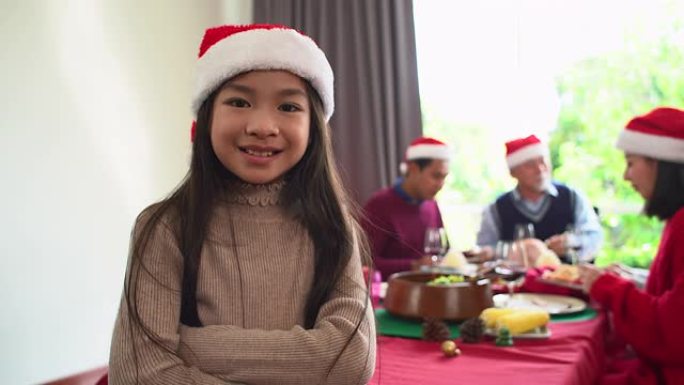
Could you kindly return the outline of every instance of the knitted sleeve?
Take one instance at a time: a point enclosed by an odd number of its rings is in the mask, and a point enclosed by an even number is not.
[[[645,358],[660,365],[684,366],[684,327],[680,324],[684,316],[684,226],[671,226],[672,232],[664,232],[658,258],[666,258],[657,262],[668,261],[669,268],[652,270],[649,279],[659,286],[658,295],[650,294],[635,287],[633,283],[609,274],[605,274],[598,278],[591,289],[591,296],[606,306],[612,313],[616,329],[621,336],[634,347],[635,351]],[[684,219],[683,215],[678,219]]]
[[[369,303],[363,278],[359,255],[355,252],[331,299],[321,307],[314,329],[309,330],[296,326],[289,330],[267,330],[245,329],[230,325],[211,325],[198,328],[181,326],[181,352],[184,357],[192,357],[191,364],[196,365],[202,370],[235,381],[253,384],[366,384],[374,371],[375,361],[375,326],[372,308]]]
[[[136,291],[137,310],[141,320],[158,339],[159,344],[154,343],[133,321],[127,305],[126,293],[123,294],[112,338],[109,366],[109,383],[113,385],[134,383],[167,385],[182,384],[229,384],[226,381],[203,372],[197,368],[186,365],[176,354],[179,342],[180,287],[182,272],[182,259],[174,237],[170,230],[161,222],[152,234],[141,265],[130,260],[128,269],[133,272],[132,277],[128,277],[127,284]],[[133,240],[137,238],[147,215],[143,213],[137,223],[134,231]]]
[[[651,296],[636,288],[632,283],[612,275],[605,274],[596,281],[591,290],[591,295],[611,310],[617,331],[626,341],[632,345],[637,353],[655,362],[671,365],[684,365],[684,327],[680,324],[684,316],[684,275],[679,276],[675,286],[672,290],[659,297]]]

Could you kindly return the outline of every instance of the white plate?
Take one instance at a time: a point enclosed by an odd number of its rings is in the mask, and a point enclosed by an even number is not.
[[[514,308],[537,309],[545,310],[550,314],[568,314],[583,311],[587,306],[586,302],[582,300],[573,297],[547,294],[527,293],[516,293],[512,295],[506,294],[498,294],[493,297],[495,307],[504,308]]]
[[[537,282],[558,286],[570,289],[577,290],[581,290],[584,288],[581,284],[562,280],[547,278],[542,278],[537,278]]]
[[[535,330],[520,334],[516,335],[512,335],[513,338],[528,339],[545,339],[551,337],[551,331],[547,326],[542,328],[536,328]],[[497,337],[497,333],[496,329],[490,328],[486,328],[484,332],[487,336]]]

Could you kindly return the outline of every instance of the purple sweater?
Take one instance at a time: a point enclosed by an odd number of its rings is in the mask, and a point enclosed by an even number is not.
[[[388,187],[375,193],[364,206],[364,215],[363,226],[368,236],[376,269],[380,271],[384,281],[395,272],[411,270],[411,262],[423,256],[423,247],[426,228],[431,227],[443,227],[441,215],[436,201],[432,200],[421,201],[420,203],[411,203],[397,193],[394,187]]]

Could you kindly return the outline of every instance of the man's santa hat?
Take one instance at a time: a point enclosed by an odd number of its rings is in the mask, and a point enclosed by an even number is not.
[[[322,101],[326,122],[330,119],[334,111],[334,91],[333,87],[334,77],[332,69],[324,53],[311,38],[293,29],[284,26],[265,24],[255,24],[251,25],[227,25],[207,29],[201,43],[196,68],[195,87],[192,98],[192,110],[196,116],[201,105],[207,97],[227,80],[239,74],[255,70],[286,70],[308,81],[317,92]]]
[[[505,143],[506,149],[506,161],[509,169],[513,169],[515,167],[532,159],[540,157],[548,157],[549,153],[548,146],[542,142],[536,135],[531,135],[524,138],[515,139]]]
[[[684,163],[684,111],[675,108],[661,107],[655,109],[644,115],[633,118],[621,132],[616,143],[616,147],[628,153],[650,157],[655,159],[680,163]]]
[[[405,174],[407,170],[407,163],[405,162],[418,159],[432,159],[449,160],[451,155],[449,147],[444,143],[436,139],[428,137],[419,137],[410,143],[406,150],[404,161],[400,165],[400,170],[402,174]]]

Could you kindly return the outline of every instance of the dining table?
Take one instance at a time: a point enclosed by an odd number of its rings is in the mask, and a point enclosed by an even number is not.
[[[379,304],[375,310],[378,330],[376,364],[375,372],[369,384],[376,385],[406,385],[424,384],[428,385],[465,384],[492,385],[513,384],[578,385],[594,385],[603,372],[606,359],[605,348],[608,323],[605,313],[589,306],[581,312],[573,314],[553,315],[547,327],[549,332],[545,338],[514,338],[513,346],[496,346],[494,337],[488,336],[476,343],[466,343],[460,338],[459,323],[450,323],[451,337],[460,350],[460,355],[450,358],[442,352],[440,342],[424,340],[421,335],[422,325],[420,321],[393,316]]]

